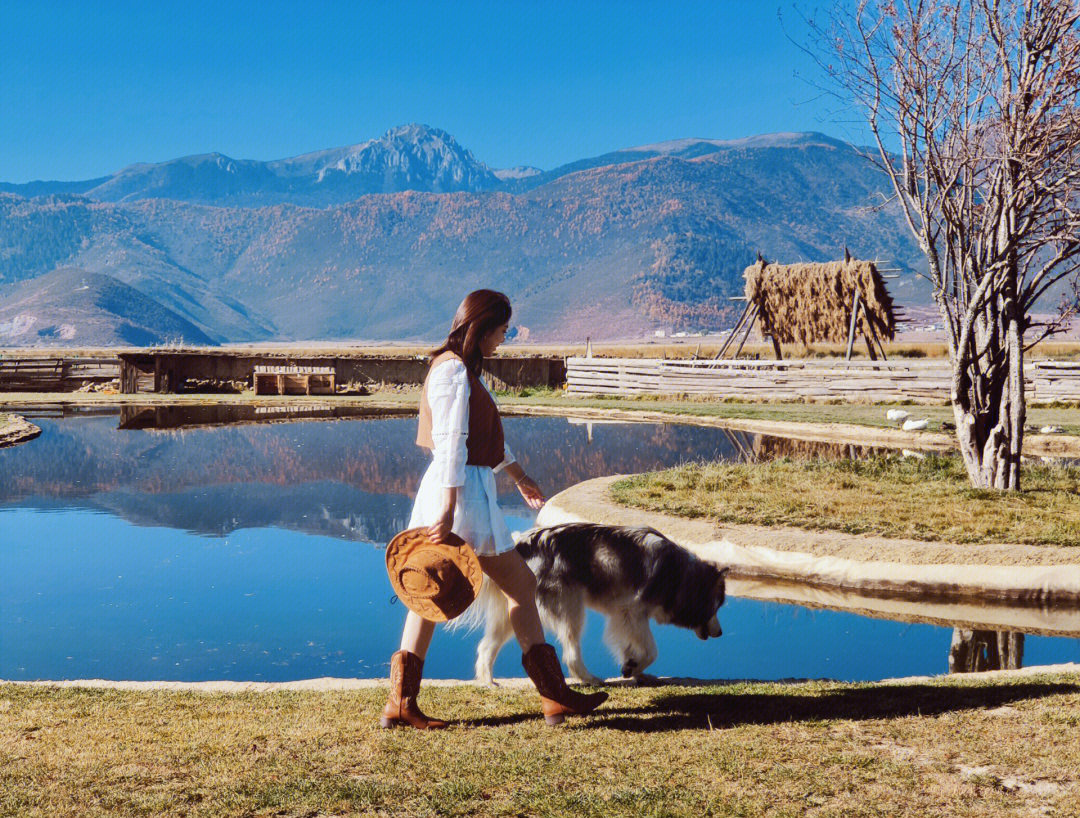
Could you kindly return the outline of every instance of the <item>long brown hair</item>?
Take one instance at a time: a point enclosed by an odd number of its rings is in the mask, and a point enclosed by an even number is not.
[[[460,304],[455,314],[450,331],[445,342],[430,353],[431,360],[446,351],[451,351],[458,355],[473,374],[479,375],[482,362],[481,340],[488,332],[509,321],[512,314],[509,298],[501,292],[485,289],[470,292]]]

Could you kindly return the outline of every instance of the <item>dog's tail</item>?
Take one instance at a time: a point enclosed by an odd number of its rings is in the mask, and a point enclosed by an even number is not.
[[[447,623],[447,627],[453,630],[463,629],[467,631],[471,631],[484,626],[490,621],[497,621],[495,617],[508,618],[508,603],[506,597],[491,579],[485,575],[477,597],[465,612]]]
[[[467,631],[475,630],[492,622],[497,622],[508,619],[508,602],[505,596],[490,578],[485,574],[482,580],[481,588],[475,600],[461,615],[447,623],[449,628],[453,630],[463,629]],[[512,531],[512,537],[516,543],[520,542],[527,532]]]

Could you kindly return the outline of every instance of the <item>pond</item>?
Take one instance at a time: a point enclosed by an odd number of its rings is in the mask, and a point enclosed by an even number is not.
[[[405,525],[426,457],[414,444],[415,417],[349,417],[350,412],[309,406],[299,419],[295,410],[269,407],[127,408],[103,413],[34,418],[43,435],[27,444],[0,451],[0,679],[291,680],[318,677],[386,677],[405,609],[395,602],[385,571],[383,544]],[[720,616],[725,636],[704,643],[680,628],[654,626],[660,654],[651,673],[708,678],[823,678],[863,680],[947,671],[956,622],[967,628],[963,663],[990,652],[997,631],[1016,654],[1017,633],[1041,634],[1019,639],[1024,665],[1080,661],[1078,612],[956,608],[913,602],[900,608],[733,581]],[[570,418],[509,418],[505,421],[507,437],[526,469],[550,495],[591,477],[660,468],[695,459],[741,460],[804,453],[859,457],[864,450],[804,443],[691,425],[585,423]],[[429,654],[425,675],[436,678],[471,678],[478,634],[439,630]],[[618,669],[601,640],[603,620],[590,613],[583,652],[592,671],[614,677]],[[528,528],[534,517],[507,482],[500,482],[500,501],[517,529]],[[521,676],[520,652],[512,641],[494,667],[497,676]]]

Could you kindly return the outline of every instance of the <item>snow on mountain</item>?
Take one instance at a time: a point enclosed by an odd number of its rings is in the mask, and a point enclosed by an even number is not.
[[[493,171],[495,175],[499,180],[528,178],[543,173],[542,169],[530,166],[518,166],[510,168],[502,169],[497,169]]]

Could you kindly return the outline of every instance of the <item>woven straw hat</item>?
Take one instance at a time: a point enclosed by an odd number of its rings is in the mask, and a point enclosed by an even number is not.
[[[402,531],[391,540],[386,549],[386,562],[390,582],[398,596],[408,608],[428,620],[438,622],[450,620],[461,614],[473,602],[480,590],[482,579],[482,570],[475,552],[469,544],[453,533],[447,534],[446,543],[436,543],[430,539],[427,528],[420,527]]]

